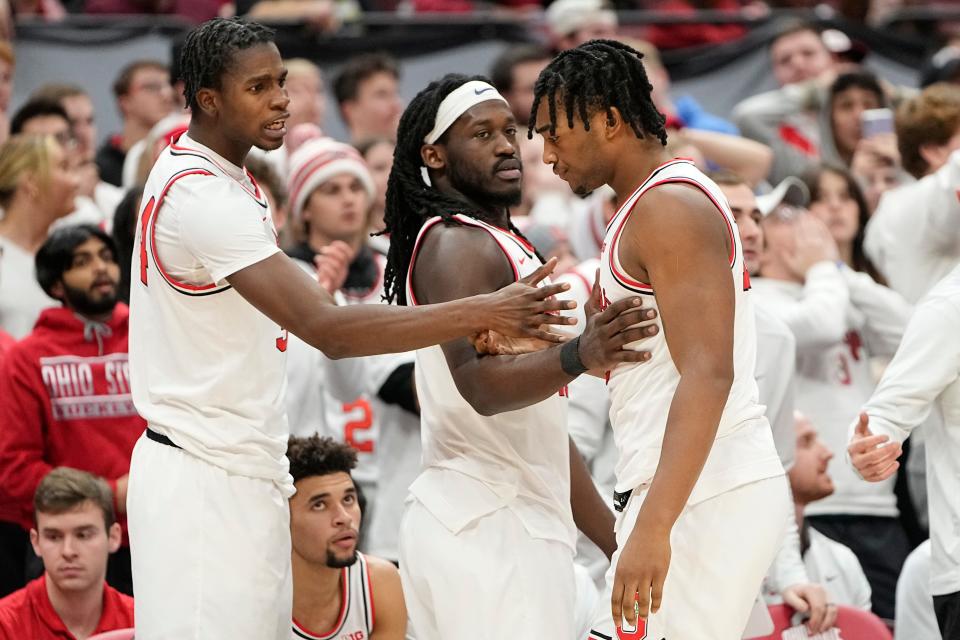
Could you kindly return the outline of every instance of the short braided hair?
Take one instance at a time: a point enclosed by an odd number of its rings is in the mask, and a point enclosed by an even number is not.
[[[612,118],[611,108],[616,107],[639,139],[649,134],[655,136],[665,146],[667,142],[664,115],[658,111],[651,98],[652,87],[641,61],[643,54],[628,45],[612,40],[591,40],[577,47],[560,53],[541,73],[535,85],[528,137],[532,137],[538,109],[542,100],[548,100],[551,135],[555,134],[557,122],[557,100],[562,98],[569,128],[574,126],[574,116],[578,115],[587,131],[590,127],[590,116],[601,108]]]
[[[187,105],[196,113],[199,108],[196,98],[200,89],[205,88],[219,89],[222,76],[229,68],[236,52],[260,44],[272,43],[274,38],[274,30],[258,23],[245,21],[239,18],[215,18],[200,25],[188,34],[183,44],[180,56],[179,74],[184,82],[184,95]]]
[[[388,180],[384,218],[385,228],[384,233],[390,236],[390,246],[384,282],[384,298],[390,302],[395,301],[407,305],[406,290],[407,273],[416,239],[423,224],[431,218],[439,216],[445,225],[456,226],[460,224],[453,216],[459,214],[481,219],[485,216],[465,199],[444,193],[423,183],[421,170],[422,166],[421,151],[426,136],[433,129],[437,112],[442,101],[454,90],[467,82],[476,80],[490,83],[486,77],[448,74],[439,80],[431,83],[412,100],[404,112],[399,123],[393,166]],[[519,230],[510,222],[510,231],[522,237]],[[444,143],[448,130],[437,142]]]

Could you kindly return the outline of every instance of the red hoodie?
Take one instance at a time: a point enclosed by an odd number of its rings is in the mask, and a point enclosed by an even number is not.
[[[108,480],[114,489],[117,478],[127,474],[134,445],[147,426],[136,412],[130,395],[128,367],[128,307],[120,303],[107,324],[87,323],[67,308],[48,308],[41,313],[32,333],[9,349],[0,365],[0,519],[16,522],[28,530],[33,524],[33,495],[40,481],[53,467],[66,466],[96,474]],[[125,517],[119,520],[125,528]]]

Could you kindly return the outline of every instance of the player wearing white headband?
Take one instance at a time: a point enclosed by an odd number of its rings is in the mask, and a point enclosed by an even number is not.
[[[573,562],[576,525],[610,555],[614,547],[612,514],[597,493],[580,456],[567,437],[565,385],[589,369],[602,370],[625,361],[642,362],[647,354],[623,351],[622,345],[657,331],[641,323],[646,313],[634,298],[617,303],[601,313],[593,309],[582,336],[564,345],[520,355],[481,356],[466,338],[417,351],[415,372],[421,410],[424,470],[412,485],[400,531],[400,567],[409,614],[418,640],[485,640],[515,637],[572,640],[576,637]],[[425,88],[411,103],[401,118],[393,168],[388,182],[385,222],[391,241],[385,286],[388,297],[410,306],[460,299],[511,283],[542,264],[538,254],[510,223],[509,207],[520,203],[522,172],[515,118],[503,97],[484,78],[449,75]]]

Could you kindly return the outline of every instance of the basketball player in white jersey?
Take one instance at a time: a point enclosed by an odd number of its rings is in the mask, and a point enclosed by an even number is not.
[[[413,349],[491,329],[521,335],[541,332],[541,323],[563,323],[545,312],[566,307],[565,303],[543,299],[563,289],[516,284],[492,295],[424,309],[399,309],[383,305],[335,307],[327,293],[278,249],[269,205],[242,165],[251,146],[276,150],[283,141],[289,101],[284,86],[286,71],[268,28],[238,20],[214,19],[194,29],[184,42],[181,69],[192,117],[189,131],[162,152],[146,181],[132,267],[130,362],[133,400],[149,427],[133,452],[128,491],[128,511],[138,639],[217,638],[261,640],[289,638],[291,610],[290,541],[287,498],[294,492],[285,455],[288,429],[283,407],[287,330],[334,358]],[[549,268],[527,280],[534,284]]]
[[[287,454],[297,493],[290,499],[293,585],[293,640],[404,640],[407,624],[407,614],[398,570],[391,562],[357,552],[361,515],[357,490],[350,473],[356,465],[356,451],[349,445],[315,435],[308,438],[290,438]]]
[[[602,597],[589,638],[667,638],[671,640],[735,640],[741,637],[761,581],[779,546],[788,509],[783,498],[787,486],[754,380],[756,335],[741,247],[733,216],[718,188],[689,161],[666,158],[664,119],[650,101],[651,88],[637,51],[616,41],[592,41],[557,56],[538,78],[531,126],[545,139],[544,160],[581,195],[608,183],[616,193],[620,208],[608,226],[601,253],[600,284],[605,305],[638,295],[659,312],[662,332],[649,341],[653,357],[641,367],[626,363],[610,370],[611,420],[619,453],[616,469],[617,550],[607,577],[608,603]]]
[[[480,356],[468,339],[454,340],[418,351],[415,370],[420,403],[424,469],[412,485],[400,532],[400,569],[414,633],[419,640],[485,640],[514,637],[568,640],[575,637],[573,555],[576,525],[609,555],[613,552],[612,515],[596,492],[583,461],[566,434],[565,385],[589,368],[601,370],[622,362],[643,362],[645,353],[624,351],[623,345],[655,332],[654,327],[636,326],[647,314],[636,296],[611,305],[606,312],[589,313],[583,335],[563,346],[517,356]],[[453,300],[498,288],[523,276],[541,264],[538,255],[510,223],[509,207],[520,203],[522,174],[516,121],[505,99],[484,78],[450,74],[419,92],[402,115],[386,201],[385,222],[391,241],[385,282],[387,295],[409,306]]]

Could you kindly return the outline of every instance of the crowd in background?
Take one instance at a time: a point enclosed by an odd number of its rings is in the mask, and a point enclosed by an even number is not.
[[[622,38],[643,53],[657,106],[666,117],[670,154],[691,158],[720,184],[736,216],[759,318],[758,383],[797,504],[796,525],[766,583],[764,597],[803,608],[805,585],[821,585],[832,602],[873,611],[905,639],[939,638],[930,595],[960,590],[956,568],[940,566],[927,538],[939,506],[956,486],[957,465],[924,445],[931,433],[959,443],[957,412],[915,410],[915,430],[895,478],[867,484],[846,461],[850,425],[875,394],[888,390],[883,377],[932,290],[953,278],[960,259],[960,34],[946,22],[914,87],[894,84],[862,65],[869,52],[848,34],[799,20],[784,21],[769,46],[769,61],[778,89],[744,98],[731,113],[711,113],[689,96],[676,94],[657,50],[684,42],[688,25],[650,29],[647,41],[620,34],[616,7],[685,12],[714,9],[762,14],[772,8],[810,6],[805,2],[647,0],[610,6],[597,0],[557,0],[546,8],[527,0],[475,1],[275,0],[141,3],[122,0],[11,0],[0,3],[8,22],[33,16],[53,22],[69,13],[176,13],[195,22],[225,12],[261,19],[298,19],[330,31],[362,10],[470,10],[489,7],[542,13],[550,40],[506,47],[486,74],[506,98],[522,130],[529,124],[534,81],[555,53],[593,38]],[[23,104],[10,104],[17,49],[13,40],[0,42],[0,572],[0,596],[14,592],[45,572],[37,556],[35,495],[42,480],[56,467],[78,468],[107,480],[118,526],[104,525],[111,554],[98,580],[133,596],[124,515],[130,453],[145,426],[129,398],[127,353],[128,287],[142,275],[130,272],[142,187],[155,157],[190,125],[175,63],[143,59],[114,71],[113,93],[123,128],[99,133],[92,98],[71,75],[37,89]],[[403,101],[398,90],[402,63],[384,52],[353,57],[331,78],[309,59],[285,59],[290,116],[283,148],[250,154],[246,167],[269,201],[282,248],[343,304],[380,302],[388,239],[382,235],[385,193]],[[287,405],[292,435],[326,434],[351,444],[360,456],[355,478],[365,497],[362,551],[396,560],[398,524],[407,487],[419,471],[420,436],[413,353],[332,361],[290,335]],[[511,212],[515,223],[544,256],[559,258],[558,271],[581,300],[588,297],[604,231],[618,204],[606,187],[580,198],[541,161],[542,144],[537,136],[522,140],[524,201]],[[612,446],[603,381],[583,378],[572,385],[569,430],[606,495],[612,491]],[[583,539],[578,560],[598,585],[605,570],[602,555]],[[909,1],[862,2],[859,18],[871,21]],[[743,36],[741,25],[715,25],[712,43]],[[955,351],[956,336],[922,335],[923,344]],[[325,136],[325,124],[338,117],[349,133],[342,141]],[[935,545],[960,544],[960,532],[950,523]],[[935,400],[960,375],[960,366],[943,375]],[[340,113],[325,113],[327,91],[334,93]],[[834,2],[834,11],[852,11],[854,3]]]

